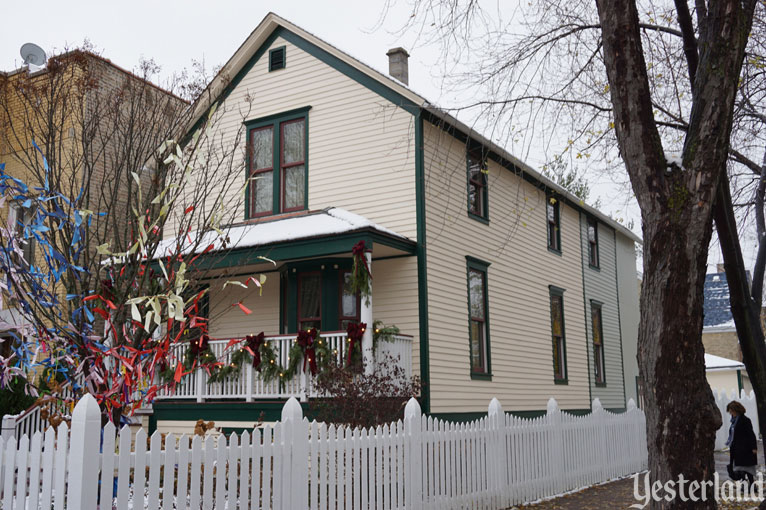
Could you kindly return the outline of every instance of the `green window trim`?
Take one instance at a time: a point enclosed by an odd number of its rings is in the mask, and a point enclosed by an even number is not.
[[[546,232],[546,239],[548,250],[559,255],[562,255],[561,238],[561,200],[550,193],[546,194],[545,210]],[[553,222],[549,217],[548,210],[552,205],[554,213]],[[551,236],[551,228],[555,228],[555,236]]]
[[[271,72],[283,69],[286,67],[286,46],[282,46],[270,49],[269,52],[268,70]],[[279,57],[281,51],[281,60],[275,60],[275,57]]]
[[[603,330],[603,303],[595,300],[590,300],[591,321],[592,349],[594,365],[594,382],[596,387],[607,387],[606,371],[605,348]],[[599,317],[598,325],[599,329],[598,334],[601,342],[600,356],[597,357],[596,331],[594,319],[597,310]],[[600,381],[598,376],[599,364],[600,360],[601,376]]]
[[[487,159],[482,148],[477,149],[468,147],[466,151],[466,160],[467,212],[469,217],[485,224],[489,224],[489,202],[487,164]],[[480,201],[479,207],[479,211],[472,207],[471,194],[472,185],[480,187],[480,193],[479,197]],[[479,180],[472,179],[472,162],[478,165],[480,170],[479,175]]]
[[[301,210],[308,210],[309,190],[309,112],[311,105],[296,109],[245,121],[248,148],[247,155],[248,162],[245,166],[245,175],[246,183],[245,192],[244,219],[261,218],[299,210],[294,207],[284,212],[283,195],[283,183],[284,177],[282,173],[282,126],[291,122],[302,119],[304,123],[304,202]],[[261,214],[252,214],[251,191],[251,162],[252,156],[249,149],[253,132],[268,127],[272,127],[272,185],[272,211]]]
[[[491,362],[490,323],[490,317],[488,297],[488,270],[490,263],[470,256],[466,256],[467,299],[468,317],[469,359],[469,364],[470,376],[472,380],[480,380],[491,381],[492,377]],[[473,358],[474,359],[473,347],[471,339],[471,333],[474,320],[472,316],[471,305],[471,292],[470,288],[472,271],[481,273],[483,280],[483,318],[484,324],[483,328],[484,338],[482,343],[484,347],[484,357],[483,364],[485,367],[485,371],[480,371],[474,370]]]
[[[568,385],[567,349],[566,351],[566,331],[565,324],[564,295],[565,289],[560,288],[549,284],[550,317],[551,321],[552,357],[554,376],[554,384]],[[556,340],[553,307],[554,297],[559,297],[561,304],[561,353],[560,353],[562,365],[561,370],[561,374],[556,373],[555,361],[558,344]]]

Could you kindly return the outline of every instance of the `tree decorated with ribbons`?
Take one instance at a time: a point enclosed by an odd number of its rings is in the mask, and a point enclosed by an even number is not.
[[[205,256],[232,248],[227,231],[237,212],[226,206],[231,197],[244,193],[241,170],[246,153],[242,130],[221,140],[215,127],[226,110],[213,105],[193,129],[189,129],[191,107],[181,98],[150,83],[159,70],[152,62],[145,62],[133,75],[119,74],[120,80],[108,80],[111,67],[90,52],[78,50],[50,59],[45,72],[33,76],[23,73],[0,89],[1,145],[13,149],[0,169],[0,301],[16,315],[13,323],[0,324],[5,339],[0,347],[0,386],[5,387],[13,380],[24,380],[28,393],[51,399],[49,387],[71,386],[74,400],[86,391],[97,398],[105,415],[114,421],[151,401],[160,389],[171,388],[188,372],[217,363],[207,345],[209,310],[202,311],[210,289],[220,285],[237,285],[257,292],[265,282],[263,275],[242,282],[212,273]],[[170,91],[200,90],[180,80],[166,84]],[[243,313],[251,313],[240,301],[236,303]]]

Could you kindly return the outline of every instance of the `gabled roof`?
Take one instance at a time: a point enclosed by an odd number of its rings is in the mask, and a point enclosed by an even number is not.
[[[245,70],[250,62],[275,31],[281,29],[309,43],[315,51],[346,66],[358,81],[374,84],[375,90],[407,110],[414,114],[418,110],[425,112],[465,135],[475,142],[487,148],[505,162],[511,164],[532,180],[555,192],[575,207],[595,217],[635,242],[642,242],[641,238],[624,226],[596,209],[586,204],[582,200],[515,157],[503,148],[475,131],[470,127],[430,102],[424,97],[397,80],[373,68],[305,30],[273,13],[269,13],[228,60],[192,106],[192,116],[186,132],[191,132],[213,104],[237,82],[237,76]]]

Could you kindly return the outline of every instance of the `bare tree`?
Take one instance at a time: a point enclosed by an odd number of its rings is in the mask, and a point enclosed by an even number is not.
[[[21,213],[16,223],[3,228],[4,246],[0,264],[5,290],[34,331],[3,358],[3,366],[30,373],[44,369],[95,395],[113,420],[150,400],[162,386],[173,385],[175,380],[160,382],[155,376],[160,370],[179,365],[171,346],[205,335],[208,318],[200,309],[206,292],[201,282],[212,286],[226,274],[212,271],[199,255],[229,248],[228,231],[240,211],[227,202],[244,192],[243,171],[246,155],[243,130],[225,130],[216,123],[224,111],[213,108],[199,125],[190,126],[190,105],[172,91],[198,93],[200,83],[171,79],[164,90],[152,84],[160,69],[151,61],[143,62],[135,74],[124,71],[88,51],[76,50],[51,58],[45,71],[30,74],[25,69],[2,80],[0,108],[4,136],[0,142],[10,156],[5,169],[0,168],[0,200],[11,202]]]
[[[475,0],[418,0],[408,26],[418,26],[422,37],[443,42],[444,55],[450,58],[478,49],[487,56],[457,76],[463,82],[480,83],[486,99],[466,106],[493,120],[486,128],[509,140],[527,133],[529,140],[542,132],[545,147],[562,138],[562,125],[570,129],[562,152],[595,161],[610,171],[624,164],[641,211],[644,242],[644,282],[642,287],[639,341],[639,365],[645,388],[651,476],[656,480],[676,479],[679,474],[698,480],[709,479],[714,470],[712,453],[715,433],[722,423],[705,378],[704,351],[701,340],[703,288],[714,211],[719,212],[718,189],[727,191],[726,170],[730,155],[734,114],[742,111],[738,101],[739,79],[756,7],[756,1],[697,2],[691,10],[686,2],[622,1],[544,1],[518,7],[517,16],[510,21],[488,15]],[[655,503],[658,508],[683,508],[684,502]],[[749,369],[754,358],[743,349]],[[712,508],[716,503],[708,502],[693,508]]]

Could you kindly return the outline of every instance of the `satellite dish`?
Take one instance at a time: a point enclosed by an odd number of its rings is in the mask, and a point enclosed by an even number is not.
[[[46,62],[46,55],[43,49],[34,43],[26,43],[21,46],[20,54],[25,64],[40,67],[44,66]]]

